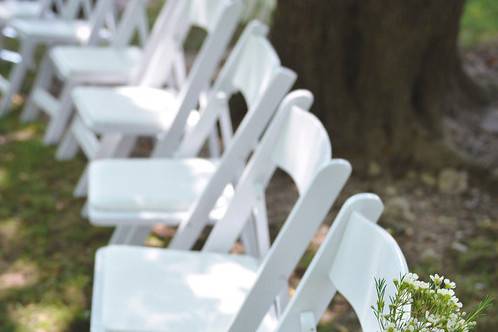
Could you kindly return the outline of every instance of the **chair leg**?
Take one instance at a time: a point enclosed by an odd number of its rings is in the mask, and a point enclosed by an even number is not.
[[[136,144],[137,138],[134,136],[124,136],[118,144],[115,151],[113,155],[113,157],[118,158],[126,158],[130,156]]]
[[[87,219],[89,218],[88,205],[88,201],[86,201],[83,206],[81,210],[80,214],[82,218]]]
[[[241,238],[247,253],[250,255],[260,258],[264,256],[268,251],[270,247],[270,239],[265,198],[263,193],[257,199],[255,208],[253,210],[251,219],[247,224],[242,233]]]
[[[112,234],[111,238],[109,242],[110,245],[117,244],[123,244],[126,238],[126,234],[127,236],[129,226],[116,226]]]
[[[282,315],[290,300],[289,289],[289,285],[287,281],[283,280],[281,281],[282,287],[281,285],[282,288],[279,294],[276,299],[275,304],[274,306],[276,311],[277,317]]]
[[[208,149],[210,157],[215,159],[220,158],[221,152],[221,151],[216,129],[214,129],[210,134],[208,138]]]
[[[54,144],[60,141],[63,134],[67,126],[69,121],[72,114],[72,109],[71,94],[74,84],[71,82],[66,82],[63,89],[61,93],[61,100],[59,108],[52,116],[50,120],[49,124],[44,137],[44,143],[48,145],[50,144]]]
[[[0,116],[6,114],[10,110],[12,99],[20,90],[29,66],[33,60],[33,54],[35,47],[34,43],[30,40],[21,40],[21,49],[20,53],[21,57],[21,61],[15,64],[10,76],[8,89],[4,95],[0,103]]]
[[[21,114],[21,121],[24,122],[32,121],[36,119],[40,112],[39,107],[35,103],[35,94],[37,90],[43,90],[48,91],[51,82],[53,77],[53,69],[52,64],[50,58],[47,54],[44,58],[32,89]]]
[[[241,236],[241,241],[244,246],[245,252],[248,255],[255,257],[260,257],[260,253],[258,249],[257,233],[255,227],[254,222],[254,218],[251,217],[252,220],[249,220],[246,225],[242,231]]]
[[[71,130],[68,130],[61,141],[61,142],[58,147],[56,153],[56,160],[62,161],[63,160],[69,160],[75,157],[75,156],[79,150],[79,146],[78,143]]]
[[[80,177],[76,186],[73,192],[73,196],[77,198],[87,197],[88,185],[88,164]]]
[[[139,245],[144,245],[145,242],[151,231],[152,227],[150,226],[136,226],[134,225],[130,226],[118,226],[116,227],[110,240],[110,244],[116,244]]]
[[[112,158],[115,154],[118,148],[123,140],[123,136],[119,134],[107,134],[102,137],[98,150],[94,157],[89,162],[80,178],[76,187],[73,194],[76,197],[86,197],[87,193],[88,185],[88,166],[91,161],[101,159]]]

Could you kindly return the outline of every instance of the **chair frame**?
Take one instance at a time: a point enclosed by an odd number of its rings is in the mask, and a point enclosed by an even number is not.
[[[255,283],[234,319],[228,332],[257,331],[259,324],[271,309],[275,302],[288,286],[287,281],[302,255],[305,251],[309,242],[349,177],[351,170],[350,164],[345,160],[331,159],[331,148],[326,131],[314,115],[301,108],[311,105],[311,94],[301,91],[294,94],[293,98],[287,98],[287,107],[281,107],[250,160],[237,186],[235,194],[223,218],[215,224],[201,252],[228,253],[251,220],[250,216],[257,200],[277,168],[285,168],[296,183],[300,195],[281,230],[270,249],[260,253],[261,263]],[[180,227],[168,248],[178,250],[189,250],[200,233],[192,231],[201,229],[205,223],[201,220],[191,220]],[[100,286],[100,276],[97,271],[93,305],[95,312],[99,312]],[[288,146],[303,138],[307,141],[308,150],[287,150]],[[290,122],[305,125],[296,135],[297,125],[287,127]],[[270,158],[276,147],[282,153],[274,159]],[[311,138],[304,136],[302,132],[310,133],[310,128],[314,129]],[[279,145],[284,133],[289,133],[283,139],[286,143],[283,147]],[[309,158],[299,158],[302,152]],[[92,325],[96,323],[97,315],[92,321]],[[310,172],[302,172],[303,168]]]
[[[295,73],[281,66],[278,61],[277,67],[273,68],[267,79],[267,85],[257,98],[249,102],[249,110],[234,136],[225,142],[227,147],[221,159],[217,169],[209,181],[200,197],[187,213],[179,216],[169,214],[103,212],[93,209],[91,205],[87,208],[90,221],[94,224],[104,226],[118,226],[111,240],[112,244],[143,244],[145,237],[150,231],[152,225],[171,222],[175,224],[180,224],[177,236],[179,240],[182,233],[187,224],[189,237],[182,241],[181,248],[189,248],[209,219],[207,218],[227,185],[237,180],[248,156],[252,152],[264,130],[278,108],[280,103],[295,81],[296,77]],[[238,68],[240,59],[251,38],[258,38],[266,41],[266,27],[254,21],[245,31],[223,68],[211,92],[206,108],[202,113],[196,126],[186,134],[173,157],[178,158],[191,157],[197,155],[215,126],[218,119],[224,115],[228,116],[228,97],[240,89],[230,83]],[[311,105],[311,94],[301,91],[292,93],[282,102],[280,109],[287,110],[296,104]],[[258,223],[267,227],[266,208],[263,194],[258,201],[259,207],[256,213]],[[256,229],[249,233],[245,232],[246,242],[253,243],[261,236]],[[273,59],[278,60],[277,53],[271,53]],[[268,246],[265,242],[262,247]]]
[[[373,291],[375,284],[375,279],[383,278],[389,281],[407,273],[408,268],[400,248],[388,233],[380,227],[376,225],[384,207],[379,197],[373,194],[364,193],[355,195],[348,199],[341,210],[299,284],[294,296],[280,318],[276,332],[302,332],[315,331],[319,319],[323,314],[334,295],[344,287],[344,283],[338,283],[341,274],[348,274],[349,283],[357,285],[362,281],[351,282],[359,274],[366,275],[367,286]],[[383,267],[379,261],[367,258],[356,260],[349,255],[345,259],[356,262],[359,271],[355,274],[340,265],[340,255],[349,254],[341,251],[341,247],[354,245],[352,246],[358,248],[366,244],[366,248],[372,246],[374,242],[383,243],[389,248],[391,255]],[[369,306],[374,304],[376,292],[372,291],[368,295],[364,292],[365,299],[361,309],[356,306],[356,299],[348,298],[348,293],[344,294],[347,300],[352,300],[360,322],[364,331],[371,331],[377,329],[376,320]],[[370,250],[369,252],[359,251],[358,255],[369,256],[379,255],[378,251]],[[349,229],[355,238],[346,233],[350,227],[361,227],[359,232]],[[394,290],[389,288],[385,299],[387,303]],[[357,236],[361,232],[368,234],[366,240]],[[389,272],[385,269],[389,265]]]
[[[37,39],[29,36],[19,35],[20,48],[18,62],[15,63],[9,74],[9,80],[0,75],[0,91],[3,95],[0,104],[0,116],[7,114],[10,109],[13,97],[20,91],[26,75],[29,69],[35,66],[35,52],[38,46],[43,45],[52,46],[55,44],[72,44],[81,42],[76,40],[70,41]],[[109,19],[111,12],[105,11],[110,8],[107,3],[115,0],[98,0],[94,6],[90,0],[67,0],[61,10],[60,14],[56,20],[61,21],[81,21],[78,17],[80,10],[83,14],[83,20],[88,22],[90,29],[90,34],[85,43],[92,45],[96,44],[102,41],[102,30],[106,27],[112,31],[112,20]]]
[[[217,93],[224,91],[223,87],[214,85],[200,113],[200,118],[205,119],[192,130],[188,129],[187,122],[189,117],[196,108],[203,90],[205,91],[224,52],[222,45],[226,47],[240,17],[242,7],[240,2],[233,2],[225,10],[224,14],[220,16],[220,21],[205,42],[194,63],[187,81],[183,86],[177,97],[178,102],[175,109],[165,111],[175,112],[176,116],[169,130],[156,136],[157,141],[152,153],[153,158],[182,156],[194,156],[199,152],[206,137],[206,127],[208,127],[211,135],[218,116],[217,108],[223,106],[229,93]],[[128,132],[97,133],[83,122],[80,116],[76,114],[72,122],[70,129],[65,135],[57,151],[57,157],[62,160],[70,158],[81,148],[90,161],[101,159],[128,157],[138,135],[150,135],[150,133]],[[252,22],[245,30],[231,54],[239,52],[248,38],[253,35],[266,36],[267,28],[260,23]],[[75,196],[80,197],[87,196],[88,166],[79,180],[74,192]],[[226,110],[218,114],[221,119],[223,139],[229,139],[231,132],[231,124]],[[223,81],[225,76],[231,73],[222,70],[218,77],[217,81]],[[230,57],[225,68],[232,67],[228,62],[237,62],[236,55]],[[173,54],[169,59],[173,64]],[[207,118],[211,114],[215,114],[213,118]]]
[[[136,82],[138,78],[132,77],[130,81],[114,78],[107,78],[105,71],[99,76],[82,78],[76,77],[64,77],[60,72],[53,56],[57,49],[65,49],[64,45],[53,49],[46,57],[43,62],[32,90],[22,112],[21,121],[33,121],[41,111],[47,114],[50,120],[44,136],[44,144],[51,144],[58,143],[68,126],[72,115],[72,103],[71,94],[75,87],[83,85],[102,85],[109,86]],[[125,54],[131,46],[134,31],[138,31],[143,52],[137,71],[134,76],[138,77],[146,70],[150,59],[161,43],[160,37],[167,35],[169,29],[171,29],[170,20],[178,1],[174,0],[168,1],[161,10],[149,37],[148,35],[146,5],[147,0],[138,0],[140,1],[129,2],[124,10],[122,18],[116,28],[116,32],[109,45],[101,48],[113,49],[117,52]],[[173,68],[175,78],[179,77],[183,78],[185,66],[183,53],[178,53]],[[50,93],[50,84],[54,77],[63,82],[62,92],[56,97]],[[171,77],[170,82],[178,86],[182,83],[181,79],[175,80]]]

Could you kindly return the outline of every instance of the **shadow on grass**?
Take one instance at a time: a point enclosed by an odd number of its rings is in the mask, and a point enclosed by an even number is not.
[[[84,160],[61,162],[54,160],[54,148],[44,146],[40,138],[44,127],[40,123],[23,125],[18,122],[18,111],[0,120],[0,330],[4,332],[25,331],[88,331],[94,254],[96,249],[106,243],[111,231],[90,226],[79,214],[83,202],[72,197],[73,187],[84,166]]]

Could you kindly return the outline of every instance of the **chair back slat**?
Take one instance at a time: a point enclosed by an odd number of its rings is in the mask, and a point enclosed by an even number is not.
[[[63,0],[40,0],[41,5],[41,9],[39,13],[39,17],[44,18],[50,18],[61,14],[63,11],[65,5],[65,1]]]
[[[325,133],[325,139],[328,143],[328,138],[323,127],[319,122],[315,122],[316,118],[307,112],[312,103],[312,95],[307,91],[299,90],[291,93],[284,99],[275,117],[261,141],[244,173],[241,177],[240,182],[236,189],[237,194],[233,198],[228,209],[225,214],[224,218],[217,222],[205,244],[203,250],[225,253],[231,249],[241,233],[259,196],[263,194],[273,174],[280,165],[278,158],[274,158],[275,147],[289,139],[288,130],[288,125],[295,116],[299,117],[306,123],[310,121],[315,124],[314,131]],[[332,156],[329,142],[329,149],[325,151],[317,150],[313,151],[324,154],[320,158],[322,162],[309,169],[309,176],[313,177],[321,166],[328,162]],[[288,173],[295,183],[300,181],[300,174]],[[301,129],[296,126],[294,135],[300,135]],[[291,150],[288,154],[299,154],[300,150]],[[302,159],[301,163],[306,163],[306,159]],[[312,145],[309,150],[314,150]]]
[[[149,37],[144,46],[142,58],[140,65],[140,69],[133,80],[133,84],[137,84],[151,86],[161,86],[167,79],[169,68],[162,70],[161,69],[168,66],[163,63],[169,63],[169,60],[165,62],[161,51],[166,52],[169,47],[169,53],[174,53],[175,57],[176,44],[172,42],[171,31],[175,28],[177,9],[182,0],[168,0],[159,13],[154,23]],[[147,69],[149,68],[156,68],[159,73]],[[163,44],[168,46],[161,47]]]
[[[131,43],[135,32],[138,32],[139,44],[143,46],[145,45],[149,34],[148,21],[148,17],[146,7],[148,0],[128,0],[121,10],[121,16],[119,20],[115,19],[116,23],[115,31],[115,35],[111,42],[111,46],[118,47],[122,47]],[[117,14],[113,15],[116,17]]]
[[[269,251],[263,258],[257,280],[232,325],[230,331],[256,331],[259,324],[276,299],[305,250],[309,242],[345,183],[351,171],[350,164],[343,160],[331,160],[331,149],[325,129],[313,114],[307,111],[312,102],[312,95],[304,90],[291,93],[283,102],[278,113],[267,130],[242,175],[229,206],[223,218],[216,223],[202,250],[225,253],[229,251],[240,236],[247,223],[259,197],[264,191],[276,169],[292,160],[308,164],[310,173],[303,177],[300,167],[294,166],[287,169],[291,178],[301,185],[300,196],[283,227]],[[298,148],[272,157],[276,146],[287,146],[286,141],[292,142],[292,135],[288,132],[292,129],[297,137],[302,137],[303,130],[312,130],[317,133],[308,139],[311,163],[307,160],[291,157],[292,153],[298,155],[302,152]],[[216,182],[215,177],[219,174],[226,175],[235,166],[240,166],[248,155],[236,142],[238,131],[233,143],[223,157],[218,170],[209,185]],[[233,151],[236,156],[240,151],[240,159],[234,159],[237,163],[225,163]],[[303,122],[302,127],[292,125],[296,118]],[[191,234],[193,225],[182,225],[189,228],[187,234]],[[178,232],[172,243],[176,247],[178,239]]]
[[[376,319],[370,307],[376,303],[376,294],[375,279],[386,279],[389,286],[386,291],[387,299],[394,294],[392,280],[400,277],[408,272],[406,261],[398,245],[388,232],[356,212],[350,220],[336,258],[330,270],[329,276],[339,292],[343,294],[353,307],[358,317],[363,330],[368,331],[374,330],[378,327]],[[353,275],[356,282],[350,282]]]
[[[211,80],[232,35],[235,30],[241,16],[242,8],[242,2],[233,0],[217,0],[225,2],[224,10],[217,23],[216,28],[208,34],[196,58],[190,71],[186,82],[182,87],[178,94],[178,111],[171,128],[164,137],[157,143],[152,155],[155,157],[166,157],[171,156],[178,148],[181,143],[184,136],[186,123],[191,111],[197,108],[201,93],[210,85]],[[173,61],[175,54],[169,50],[169,59]],[[210,100],[214,100],[215,92],[211,98],[208,97],[208,105],[206,109],[213,106],[209,106]],[[212,91],[223,92],[214,84]],[[221,74],[218,77],[217,82],[220,80]],[[203,133],[198,132],[201,137]]]
[[[205,109],[201,110],[200,118],[197,124],[184,138],[176,153],[177,156],[193,156],[198,154],[223,112],[227,110],[230,96],[236,93],[241,92],[248,107],[247,113],[251,113],[261,105],[262,100],[266,94],[269,85],[278,70],[282,68],[276,53],[266,37],[268,30],[266,26],[259,22],[253,21],[246,27],[220,72],[209,94]],[[248,61],[249,55],[254,55],[251,44],[265,45],[261,48],[261,52],[258,56],[258,62],[256,67],[254,62]],[[264,74],[254,75],[252,71],[259,71],[258,66],[268,69]],[[252,82],[245,84],[237,84],[244,80]],[[248,90],[252,86],[258,86],[258,89]],[[230,136],[230,146],[235,140]]]
[[[229,332],[242,331],[257,331],[260,324],[282,291],[282,287],[286,284],[315,233],[343,187],[351,172],[351,166],[347,161],[335,159],[325,163],[314,176],[310,184],[300,196],[289,215],[268,253],[264,258],[259,269],[255,283],[230,326]]]
[[[198,27],[206,32],[206,36],[200,50],[196,56],[196,60],[201,58],[200,56],[208,52],[212,53],[218,51],[223,53],[228,42],[223,40],[227,35],[231,37],[235,29],[232,22],[236,12],[236,22],[241,19],[243,3],[239,0],[169,0],[156,21],[150,40],[147,45],[141,65],[134,80],[137,85],[161,87],[173,73],[176,57],[181,56],[185,40],[189,31],[194,27]],[[196,65],[195,61],[188,76],[190,78]],[[188,78],[186,84],[194,80]],[[203,80],[204,88],[208,83]]]
[[[323,128],[319,120],[315,117],[311,117],[307,114],[303,112],[287,112],[288,119],[282,129],[282,133],[278,140],[273,144],[273,149],[268,149],[268,155],[278,167],[286,171],[293,179],[299,192],[303,192],[308,186],[312,179],[314,173],[324,162],[331,158],[331,147],[327,133]]]
[[[99,44],[106,40],[110,40],[110,45],[114,47],[123,47],[131,43],[136,30],[139,34],[139,42],[143,44],[148,35],[148,20],[146,10],[146,5],[149,0],[127,0],[125,4],[120,4],[119,0],[98,0],[93,11],[90,21],[91,29],[91,33],[88,44],[93,45]]]
[[[62,18],[71,20],[76,19],[81,12],[82,16],[81,19],[89,19],[92,17],[94,5],[92,4],[92,0],[67,0],[64,5],[62,9],[61,14]],[[101,0],[97,0],[97,4]]]
[[[401,251],[396,243],[388,233],[376,224],[383,210],[382,202],[375,194],[358,194],[347,200],[335,219],[326,237],[309,266],[298,287],[295,294],[279,320],[277,332],[304,332],[305,317],[313,317],[315,326],[337,291],[341,292],[352,305],[358,316],[363,331],[377,331],[377,322],[370,306],[376,302],[375,278],[384,278],[390,282],[394,278],[398,278],[408,271],[406,262]],[[387,304],[393,289],[388,287],[386,299]]]
[[[215,1],[195,0],[186,1],[186,7],[188,14],[188,19],[191,26],[196,26],[204,29],[207,31],[212,31],[217,28],[215,23],[222,14],[223,8],[223,4],[219,2]]]
[[[46,5],[45,4],[44,9],[49,9],[52,5],[53,3],[54,8],[56,11],[56,12],[60,14],[63,13],[65,5],[65,1],[66,2],[70,0],[56,0],[50,1],[52,0],[47,0],[45,1]]]
[[[250,36],[245,43],[244,49],[237,61],[241,64],[233,75],[231,83],[234,90],[239,90],[247,102],[252,102],[257,100],[256,96],[265,88],[271,75],[273,70],[280,65],[280,61],[274,49],[266,39],[255,38]],[[253,105],[248,104],[249,108]]]

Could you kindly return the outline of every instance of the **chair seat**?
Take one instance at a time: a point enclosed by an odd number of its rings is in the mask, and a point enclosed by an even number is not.
[[[186,213],[197,200],[217,167],[215,162],[205,159],[193,158],[189,159],[126,159],[103,160],[92,162],[89,174],[89,192],[88,197],[89,209],[103,212],[126,213],[140,213],[144,215],[148,213],[157,213],[172,214],[181,212]],[[230,197],[230,190],[226,190],[225,194],[218,201],[217,208],[225,207]]]
[[[42,6],[40,1],[14,1],[8,0],[0,2],[0,23],[4,24],[14,18],[30,18],[37,17],[41,14],[42,10]]]
[[[75,82],[88,84],[89,83],[112,84],[125,84],[130,80],[138,65],[142,54],[140,48],[136,47],[125,47],[121,48],[107,47],[79,47],[65,46],[63,47],[57,47],[51,50],[50,56],[56,70],[62,79],[70,79]]]
[[[91,32],[91,28],[88,21],[80,20],[72,20],[52,19],[48,20],[44,19],[13,19],[9,25],[17,31],[22,37],[31,39],[37,42],[58,43],[85,43],[88,39]]]
[[[141,87],[119,87],[115,88],[101,87],[79,87],[74,90],[72,95],[74,104],[83,122],[94,131],[98,133],[106,133],[115,132],[142,135],[156,135],[169,129],[175,117],[177,100],[173,91],[169,90]]]
[[[92,331],[175,332],[220,332],[227,331],[229,326],[255,281],[257,275],[258,263],[256,259],[248,256],[170,250],[151,248],[124,246],[109,246],[98,250],[96,257],[96,266],[94,283],[92,317]],[[258,331],[271,331],[275,324],[268,316]]]

